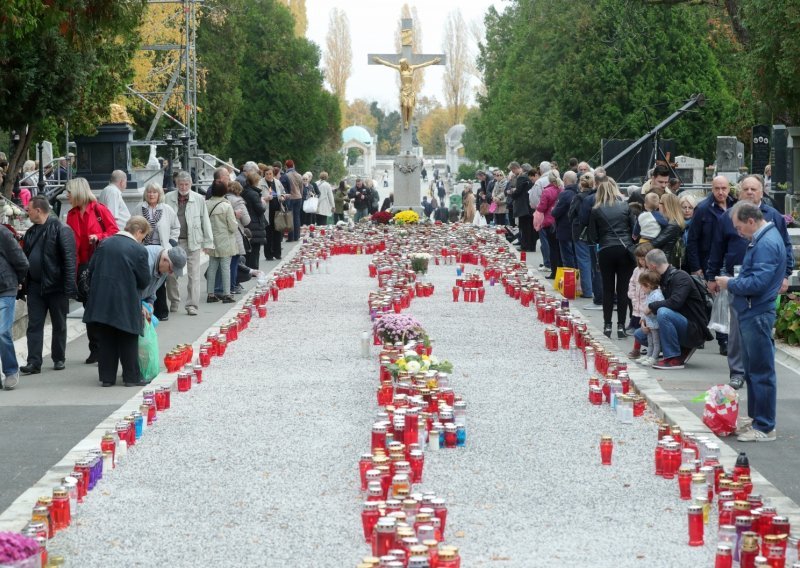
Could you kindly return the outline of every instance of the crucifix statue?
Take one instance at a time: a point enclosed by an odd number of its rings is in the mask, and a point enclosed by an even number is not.
[[[380,64],[399,71],[401,84],[400,99],[404,130],[409,130],[416,101],[413,82],[414,78],[414,72],[418,69],[431,65],[444,64],[445,56],[441,54],[433,55],[412,53],[413,39],[413,24],[411,19],[402,19],[401,40],[402,48],[400,54],[369,54],[369,65]]]

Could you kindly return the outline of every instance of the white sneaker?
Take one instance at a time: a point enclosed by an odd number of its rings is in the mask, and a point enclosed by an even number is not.
[[[770,433],[766,433],[751,427],[746,431],[736,437],[739,442],[772,442],[776,440],[777,435],[774,429]]]
[[[18,386],[19,382],[19,373],[12,374],[3,376],[2,385],[5,390],[12,390]]]
[[[585,310],[601,310],[603,309],[602,305],[595,304],[593,303],[589,303],[582,308]]]
[[[655,362],[654,358],[649,357],[645,357],[643,358],[638,360],[637,363],[643,366],[648,367],[652,367],[652,366]]]

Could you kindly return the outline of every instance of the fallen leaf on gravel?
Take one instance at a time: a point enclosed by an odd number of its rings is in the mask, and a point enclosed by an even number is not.
[[[641,554],[636,555],[636,558],[639,559],[644,559],[645,557],[645,555]]]
[[[493,561],[507,561],[511,560],[511,558],[506,556],[492,556],[491,559]]]
[[[465,537],[465,535],[464,531],[457,531],[455,534],[456,537],[461,538]]]

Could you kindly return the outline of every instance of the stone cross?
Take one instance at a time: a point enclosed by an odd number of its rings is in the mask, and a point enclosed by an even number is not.
[[[368,54],[368,65],[384,65],[397,70],[400,74],[401,82],[400,103],[403,122],[401,146],[401,153],[411,151],[412,147],[411,124],[416,98],[413,88],[413,77],[415,70],[430,65],[443,65],[445,61],[445,54],[413,54],[413,20],[408,18],[401,21],[401,54]]]

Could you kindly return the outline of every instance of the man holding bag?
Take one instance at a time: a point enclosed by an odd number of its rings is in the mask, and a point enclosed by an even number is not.
[[[736,277],[717,276],[715,280],[720,289],[728,289],[732,297],[731,307],[736,312],[741,337],[742,359],[747,390],[747,407],[749,418],[741,421],[737,439],[742,442],[770,442],[776,439],[775,423],[777,398],[777,379],[775,369],[775,349],[772,332],[776,317],[775,300],[783,284],[786,268],[786,250],[782,236],[774,223],[767,221],[759,206],[743,200],[734,206],[732,212],[732,222],[740,236],[750,241],[739,273]]]

